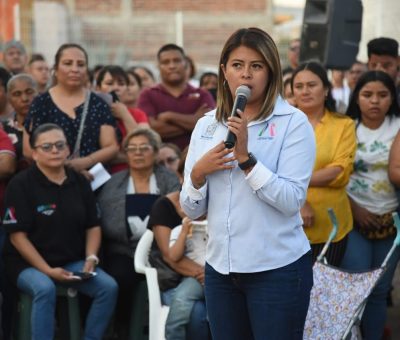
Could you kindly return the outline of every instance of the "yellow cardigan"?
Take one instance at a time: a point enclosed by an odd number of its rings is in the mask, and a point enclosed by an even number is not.
[[[344,168],[340,175],[325,187],[309,187],[307,193],[307,201],[314,210],[315,216],[314,225],[311,227],[305,227],[304,229],[311,243],[313,244],[326,242],[332,227],[327,212],[328,207],[333,209],[337,217],[339,229],[334,242],[341,240],[352,229],[353,221],[349,200],[345,189],[352,171],[356,148],[356,144],[355,125],[352,119],[346,116],[326,110],[324,116],[314,130],[316,141],[316,159],[313,171],[329,167],[338,166]]]

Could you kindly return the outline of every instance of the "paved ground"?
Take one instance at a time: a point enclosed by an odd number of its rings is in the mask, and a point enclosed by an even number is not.
[[[385,340],[400,340],[400,263],[397,268],[393,282],[394,289],[392,292],[393,306],[388,308],[388,317],[387,324],[390,331],[390,337],[385,338]]]

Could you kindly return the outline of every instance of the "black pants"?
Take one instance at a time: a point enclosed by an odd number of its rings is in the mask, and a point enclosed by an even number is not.
[[[346,235],[343,239],[337,242],[335,242],[331,243],[329,247],[325,256],[329,264],[333,266],[339,267],[341,264],[341,262],[345,252],[347,244],[348,235]],[[311,245],[312,253],[312,262],[314,263],[321,252],[325,244],[326,243],[319,243],[317,244],[313,244]]]

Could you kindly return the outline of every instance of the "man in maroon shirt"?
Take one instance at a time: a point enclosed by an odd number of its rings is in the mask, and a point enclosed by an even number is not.
[[[198,119],[202,117],[206,112],[212,110],[215,106],[214,100],[208,91],[192,87],[187,81],[185,72],[186,64],[186,60],[184,52],[182,48],[174,44],[168,44],[161,47],[157,54],[161,83],[147,89],[143,90],[138,100],[138,107],[148,114],[150,126],[160,134],[164,142],[171,142],[176,144],[182,149],[188,145],[191,133]]]

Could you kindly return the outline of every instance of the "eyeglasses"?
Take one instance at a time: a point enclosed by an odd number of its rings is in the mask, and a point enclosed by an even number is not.
[[[139,151],[140,153],[144,153],[148,152],[154,148],[149,144],[142,144],[140,145],[128,145],[125,149],[126,152],[129,153],[135,153]]]
[[[171,164],[177,160],[178,160],[178,157],[170,156],[163,160],[159,160],[158,163],[160,165],[162,165]]]
[[[53,149],[53,147],[55,147],[57,151],[63,151],[67,147],[67,143],[64,141],[58,141],[54,143],[44,143],[40,145],[38,145],[34,147],[35,149],[40,148],[43,152],[50,153]]]

